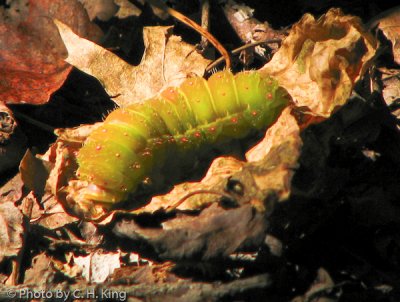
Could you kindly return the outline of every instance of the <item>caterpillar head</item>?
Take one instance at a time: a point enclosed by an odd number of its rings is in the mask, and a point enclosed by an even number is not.
[[[92,183],[86,181],[76,180],[70,180],[66,192],[67,193],[66,200],[69,206],[75,214],[86,219],[92,220],[96,220],[104,216],[114,204],[124,199],[126,196],[125,192],[112,192],[104,189]]]

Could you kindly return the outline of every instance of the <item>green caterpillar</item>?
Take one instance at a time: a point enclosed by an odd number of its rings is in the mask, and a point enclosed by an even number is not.
[[[286,91],[271,77],[263,77],[256,71],[242,72],[235,75],[226,70],[213,74],[207,81],[200,77],[187,78],[179,87],[170,87],[163,91],[159,95],[139,104],[135,103],[127,107],[117,109],[107,116],[103,124],[92,132],[77,155],[78,167],[77,176],[80,181],[84,181],[87,185],[71,192],[69,197],[79,204],[100,204],[107,208],[118,202],[125,200],[130,192],[134,192],[143,179],[151,174],[153,168],[164,164],[167,156],[179,156],[197,150],[203,146],[217,143],[225,140],[243,138],[252,130],[266,128],[274,122],[288,103],[290,98]]]

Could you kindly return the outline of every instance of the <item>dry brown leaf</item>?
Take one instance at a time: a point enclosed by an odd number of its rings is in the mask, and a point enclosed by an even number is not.
[[[136,0],[134,5],[133,3],[135,2],[128,0],[114,0],[114,3],[119,6],[119,9],[115,16],[121,19],[130,17],[134,16],[137,17],[141,15],[142,14],[142,10],[141,8],[145,7],[146,3],[146,0]],[[151,5],[148,0],[147,4],[150,4],[153,14],[157,17],[163,20],[167,20],[170,16],[166,11]]]
[[[369,28],[373,28],[377,26],[381,30],[388,40],[390,40],[392,44],[392,48],[393,56],[395,62],[400,65],[400,6],[397,6],[380,14],[369,22]]]
[[[16,257],[23,245],[24,223],[23,216],[19,209],[15,206],[13,202],[1,202],[0,205],[0,262],[2,262],[5,257]]]
[[[55,159],[54,166],[51,170],[48,178],[46,182],[46,187],[54,194],[56,194],[58,190],[67,184],[69,179],[74,176],[77,168],[76,162],[72,159],[70,154],[76,150],[80,144],[66,143],[60,140],[53,145],[56,147],[56,155]]]
[[[74,262],[82,269],[82,273],[83,277],[85,277],[87,281],[97,283],[101,283],[105,281],[110,274],[112,274],[115,269],[120,268],[120,252],[115,252],[102,253],[99,251],[86,256],[74,257]]]
[[[382,80],[383,82],[383,88],[382,95],[385,101],[385,103],[389,106],[397,99],[400,97],[400,70],[394,70],[391,74],[387,76],[383,76]]]
[[[400,76],[399,78],[400,73],[399,70],[394,70],[391,75],[387,76],[388,77],[383,76],[382,83],[383,81],[383,86],[382,95],[384,99],[386,104],[391,107],[391,113],[398,119],[400,119],[400,109],[398,105],[398,101],[400,97]],[[400,127],[399,125],[398,128]]]
[[[335,302],[339,301],[339,297],[336,298],[328,297],[328,295],[332,290],[334,288],[335,284],[332,279],[328,272],[323,268],[319,268],[317,274],[316,278],[313,283],[304,296],[300,296],[293,299],[292,302],[305,302],[309,301],[318,302]]]
[[[81,146],[91,131],[101,125],[101,123],[97,123],[93,125],[84,125],[76,128],[56,129],[54,132],[58,137],[55,143],[51,145],[51,146],[45,154],[37,156],[36,160],[40,160],[44,164],[49,167],[51,167],[50,171],[47,175],[46,186],[46,190],[51,193],[58,196],[58,193],[66,186],[68,182],[75,174],[77,167],[75,156]]]
[[[51,230],[58,229],[66,225],[78,220],[76,217],[72,216],[65,212],[64,208],[55,199],[52,195],[48,196],[46,195],[40,200],[31,192],[21,201],[21,205],[19,207],[22,213],[29,218],[31,224],[41,225],[43,227]]]
[[[32,217],[31,222],[32,223],[40,225],[46,228],[51,230],[58,229],[64,226],[77,221],[79,219],[67,213],[62,205],[58,201],[55,197],[51,195],[52,196],[45,196],[44,199],[45,201],[41,203],[43,208],[41,215],[37,218]]]
[[[3,18],[0,22],[0,71],[2,78],[0,82],[0,99],[6,103],[19,103],[42,104],[47,102],[51,94],[60,87],[71,70],[71,66],[65,63],[63,59],[66,55],[66,51],[58,32],[51,19],[58,18],[64,21],[81,35],[96,40],[100,37],[100,31],[95,25],[91,24],[81,4],[75,0],[21,0],[23,1],[13,1],[12,6],[17,4],[17,8],[4,9],[0,8],[0,14]]]
[[[52,259],[54,267],[60,272],[69,278],[74,278],[79,279],[82,273],[82,272],[81,268],[76,265],[73,261],[74,256],[72,252],[67,252],[65,255],[65,260],[67,261],[62,262],[59,260]]]
[[[214,188],[223,186],[227,178],[242,168],[244,163],[231,157],[221,157],[214,160],[209,169],[205,177],[199,182],[178,184],[169,194],[153,197],[148,205],[132,212],[136,214],[145,213],[153,213],[159,210],[166,210],[169,208],[176,206],[180,210],[193,210],[202,208],[215,201],[219,200],[222,196],[199,191],[207,191]],[[184,198],[190,193],[198,191],[200,192],[188,198],[182,203],[178,205],[177,203]]]
[[[38,219],[40,224],[52,229],[60,224],[64,225],[77,220],[64,210],[71,210],[71,206],[65,198],[67,193],[66,188],[70,179],[74,178],[77,168],[76,155],[89,131],[98,124],[90,126],[84,126],[59,132],[61,136],[57,140],[48,150],[45,154],[39,155],[34,159],[37,164],[49,167],[49,171],[45,176],[45,191],[52,194],[52,198],[49,199],[42,216]]]
[[[264,239],[268,221],[266,218],[266,212],[262,213],[254,210],[253,206],[248,204],[237,208],[229,209],[225,209],[216,204],[212,204],[201,212],[198,216],[188,215],[179,215],[175,218],[167,221],[162,224],[162,228],[154,228],[142,227],[131,219],[120,220],[115,225],[113,232],[120,237],[125,237],[141,241],[143,240],[154,248],[158,256],[164,259],[181,259],[200,258],[204,260],[214,258],[225,257],[244,248],[258,249]]]
[[[133,284],[141,284],[172,283],[182,282],[186,280],[179,278],[171,272],[175,265],[169,262],[164,262],[166,263],[160,264],[141,266],[127,266],[120,268],[116,269],[111,277],[113,281],[124,280],[128,280]]]
[[[28,150],[21,162],[20,167],[20,173],[25,187],[32,191],[22,200],[20,208],[23,213],[29,217],[32,223],[40,224],[44,227],[51,229],[56,229],[77,220],[78,219],[66,213],[64,208],[58,202],[53,195],[45,195],[45,187],[49,191],[55,192],[65,185],[67,180],[71,177],[70,173],[77,167],[70,166],[71,162],[68,158],[68,154],[61,144],[59,143],[52,146],[47,153],[40,158],[35,156]],[[55,166],[51,169],[50,176],[48,171],[50,166]]]
[[[278,79],[279,83],[288,90],[297,106],[307,106],[313,114],[328,117],[335,108],[344,104],[350,95],[354,82],[358,80],[369,66],[368,64],[375,54],[376,42],[372,35],[365,31],[358,17],[344,15],[339,9],[331,9],[317,20],[312,16],[307,14],[296,24],[292,28],[279,51],[274,56],[272,60],[262,68],[260,72],[270,74]]]
[[[54,131],[54,132],[58,137],[56,144],[59,140],[67,142],[74,142],[83,143],[90,134],[91,132],[103,124],[101,122],[90,125],[83,125],[78,127],[72,128],[59,128]]]
[[[33,191],[36,196],[39,197],[43,196],[44,193],[45,183],[48,176],[48,170],[45,164],[34,156],[30,150],[27,150],[22,160],[21,160],[19,168],[24,185],[28,190]]]
[[[285,36],[284,31],[279,30],[275,30],[266,22],[263,23],[259,21],[253,16],[255,10],[246,5],[239,4],[232,0],[229,0],[223,7],[223,11],[228,21],[237,34],[244,43],[251,43],[270,40],[273,39],[283,39]],[[247,49],[241,52],[240,57],[241,61],[248,66],[250,65],[254,58],[254,52],[266,60],[267,52],[266,48],[260,45],[252,49]],[[272,43],[267,46],[273,50],[273,54],[279,47],[279,43]]]
[[[54,278],[56,271],[52,265],[52,260],[49,256],[44,253],[38,255],[32,259],[32,264],[30,268],[26,270],[25,275],[24,282],[27,284],[34,284],[42,286],[47,284],[47,282]]]
[[[41,207],[40,202],[33,192],[34,191],[30,191],[22,200],[20,206],[19,204],[19,208],[21,211],[26,217],[35,219],[41,216],[43,212],[43,211]]]
[[[18,173],[4,185],[0,188],[0,200],[3,202],[9,201],[14,202],[20,200],[23,194],[23,182],[21,178],[21,174],[19,173]]]
[[[31,223],[39,224],[49,229],[56,229],[70,223],[77,221],[77,218],[67,213],[62,205],[54,195],[62,190],[77,169],[75,160],[71,158],[80,145],[80,143],[67,143],[59,139],[55,144],[53,144],[45,154],[40,156],[35,156],[28,150],[21,162],[20,167],[21,177],[24,183],[25,187],[29,189],[33,195],[29,194],[23,199],[21,206],[22,211],[31,219]],[[45,191],[52,193],[49,195],[45,195]],[[37,197],[41,203],[39,207]]]
[[[246,168],[250,173],[255,185],[262,194],[262,196],[267,196],[273,191],[278,201],[286,200],[289,196],[291,191],[291,180],[298,165],[298,161],[303,143],[300,134],[300,130],[295,118],[290,115],[289,109],[286,109],[278,121],[276,127],[270,129],[271,131],[267,134],[262,142],[246,154],[249,159],[253,161],[248,164]],[[266,150],[268,152],[261,158]]]
[[[30,268],[26,270],[24,278],[24,284],[34,284],[42,288],[48,286],[53,286],[54,278],[56,278],[56,275],[61,273],[70,278],[78,276],[81,272],[78,266],[68,263],[71,257],[69,254],[66,255],[67,263],[62,262],[44,253],[42,253],[32,258],[32,263]],[[60,276],[57,277],[60,278]]]
[[[166,85],[176,85],[185,78],[187,74],[193,73],[202,75],[209,62],[194,50],[194,47],[181,41],[181,37],[170,35],[171,27],[144,27],[144,41],[146,49],[141,64],[133,67],[109,51],[73,33],[71,29],[60,21],[55,21],[68,51],[67,62],[81,70],[97,78],[102,84],[108,93],[119,106],[124,106],[142,101],[151,97],[157,93]]]
[[[85,221],[81,221],[79,225],[80,233],[81,237],[84,238],[84,242],[93,245],[100,245],[103,240],[103,235],[102,233],[98,231],[98,229],[97,225],[92,222]],[[73,234],[70,235],[73,236]]]
[[[120,18],[121,19],[126,18],[132,16],[139,16],[142,12],[141,10],[128,0],[114,0],[114,1],[119,7],[119,9],[117,13],[116,12],[116,17]]]
[[[287,107],[282,113],[276,122],[267,131],[263,140],[255,146],[249,150],[246,154],[246,158],[248,162],[253,162],[261,160],[267,156],[271,149],[273,147],[278,145],[289,137],[293,136],[298,135],[299,131],[299,127],[295,119],[291,114],[291,108]]]
[[[66,185],[68,181],[74,174],[77,168],[76,163],[74,158],[74,154],[81,146],[81,142],[79,142],[79,139],[68,141],[62,139],[58,139],[48,150],[44,155],[38,155],[35,159],[36,162],[47,167],[49,172],[45,174],[45,182],[46,190],[54,194],[55,194]]]

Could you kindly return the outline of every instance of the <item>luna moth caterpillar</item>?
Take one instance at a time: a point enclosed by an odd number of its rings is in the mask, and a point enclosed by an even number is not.
[[[179,87],[170,87],[162,91],[159,95],[141,103],[136,103],[126,107],[117,109],[109,114],[102,125],[94,130],[87,138],[77,157],[79,167],[76,173],[78,180],[87,184],[70,192],[69,198],[80,204],[100,204],[107,208],[118,202],[125,200],[130,192],[134,192],[145,177],[150,175],[154,167],[164,164],[168,155],[178,157],[189,152],[195,152],[204,146],[232,139],[239,139],[248,135],[251,130],[267,128],[277,119],[283,109],[287,105],[290,98],[285,90],[273,78],[261,76],[257,71],[241,72],[233,75],[229,70],[213,73],[208,81],[200,77],[187,78]]]

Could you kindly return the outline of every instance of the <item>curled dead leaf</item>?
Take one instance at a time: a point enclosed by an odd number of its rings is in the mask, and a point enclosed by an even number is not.
[[[20,172],[25,188],[32,191],[22,199],[20,207],[21,211],[29,218],[31,223],[39,224],[49,229],[56,229],[77,220],[78,219],[67,214],[63,207],[53,195],[57,192],[65,185],[66,179],[70,179],[72,171],[77,167],[71,165],[75,162],[68,160],[68,155],[65,147],[59,143],[52,146],[44,156],[34,156],[29,149],[20,163]],[[46,194],[47,190],[54,194]]]
[[[136,214],[147,213],[153,213],[160,210],[176,209],[183,210],[193,210],[200,209],[220,199],[223,194],[223,188],[228,177],[242,168],[244,163],[231,157],[220,157],[213,161],[205,177],[199,182],[189,183],[185,183],[175,186],[171,192],[167,194],[153,197],[149,203],[143,207],[132,212]],[[187,198],[189,193],[195,193],[191,197]],[[220,194],[212,193],[214,192],[221,192]]]
[[[291,116],[292,109],[289,107],[283,110],[281,115],[276,122],[266,132],[265,136],[262,141],[252,148],[246,153],[246,158],[248,162],[254,162],[262,159],[266,157],[273,147],[278,145],[282,142],[289,137],[295,137],[299,132],[299,127],[296,121],[292,115]]]
[[[265,217],[266,213],[256,212],[251,205],[246,205],[233,209],[225,209],[215,204],[213,204],[201,212],[199,216],[185,215],[181,215],[162,224],[162,229],[158,228],[146,228],[142,227],[133,220],[127,220],[118,221],[114,227],[113,231],[117,236],[134,240],[144,241],[152,246],[160,257],[164,259],[171,259],[200,258],[204,260],[209,259],[227,256],[244,248],[248,248],[257,249],[262,243],[264,239],[268,221]]]
[[[304,15],[302,19],[292,27],[288,37],[284,41],[281,47],[270,62],[259,71],[276,77],[281,85],[288,90],[297,106],[307,106],[313,114],[328,117],[335,108],[344,104],[350,95],[354,84],[364,73],[369,66],[370,61],[374,57],[376,49],[376,41],[373,36],[364,29],[361,20],[357,17],[344,15],[340,9],[331,9],[317,20],[309,14]]]

